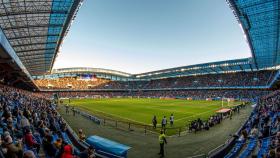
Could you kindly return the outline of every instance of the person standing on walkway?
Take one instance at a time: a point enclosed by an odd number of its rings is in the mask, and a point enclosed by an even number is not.
[[[75,111],[76,113],[74,106],[72,106],[72,110],[71,108],[73,115],[74,117],[75,115]]]
[[[69,114],[69,105],[67,103],[65,107],[66,109],[66,114]]]
[[[157,124],[157,120],[155,114],[152,120],[153,128],[156,129]]]
[[[230,111],[230,121],[232,119],[233,113],[232,108]]]
[[[160,151],[158,154],[162,157],[160,158],[164,157],[164,144],[168,144],[167,143],[166,137],[163,131],[161,130],[159,137]]]

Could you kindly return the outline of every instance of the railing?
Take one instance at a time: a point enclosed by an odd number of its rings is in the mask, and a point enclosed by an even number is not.
[[[231,152],[230,151],[233,147],[236,142],[237,138],[233,136],[231,136],[225,143],[212,150],[206,155],[209,155],[207,156],[211,158],[215,158],[224,157],[227,153]],[[235,135],[240,135],[241,131],[244,129],[246,124],[248,123],[249,119],[252,115],[253,114],[249,115],[245,122],[243,124],[237,131]],[[255,108],[254,107],[253,112],[256,108],[256,105]]]
[[[163,129],[160,127],[153,128],[153,126],[149,125],[142,124],[138,123],[134,123],[125,121],[116,120],[103,116],[103,118],[99,118],[88,113],[84,111],[80,110],[76,108],[77,109],[71,110],[73,115],[80,115],[90,120],[99,125],[108,126],[117,128],[125,130],[132,131],[140,132],[145,134],[156,133],[161,130]],[[165,132],[169,135],[176,135],[181,136],[184,132],[185,130],[186,132],[185,127],[168,127],[164,128]]]
[[[67,122],[68,121],[66,121],[62,118],[63,120],[66,124],[67,129],[67,133],[70,139],[74,146],[78,148],[81,152],[82,151],[89,147],[90,145],[87,143],[83,141],[80,141],[76,133]],[[117,158],[124,158],[110,153],[105,152],[101,150],[97,150],[95,154],[97,157],[98,158],[110,158],[108,157]]]
[[[71,110],[73,115],[80,115],[95,123],[99,125],[114,127],[115,128],[124,130],[137,132],[147,134],[157,134],[160,132],[158,131],[164,130],[167,136],[178,136],[187,135],[185,134],[189,133],[189,127],[187,123],[186,126],[174,127],[168,127],[162,128],[161,126],[157,126],[155,129],[152,125],[143,124],[134,122],[130,122],[122,120],[118,120],[110,118],[105,115],[103,115],[101,119],[101,117],[94,116],[87,112],[83,110],[77,109],[79,108],[72,109],[72,107],[68,106],[68,112],[69,114]],[[203,130],[203,128],[202,128],[199,130],[197,131]],[[64,106],[66,110],[66,106],[64,104]],[[229,117],[228,115],[226,118]]]
[[[189,157],[187,158],[206,158],[208,156],[205,154],[200,154],[198,155],[197,155]]]
[[[158,127],[155,129],[150,125],[139,124],[135,123],[127,122],[123,121],[119,121],[107,118],[103,118],[101,119],[97,117],[91,115],[86,112],[76,109],[74,110],[76,111],[75,115],[78,114],[93,121],[95,123],[100,125],[116,127],[117,128],[125,129],[131,131],[137,130],[138,131],[143,132],[143,129],[145,134],[150,133],[156,133],[157,131],[162,129]],[[196,155],[189,157],[190,158],[204,158],[208,157],[215,158],[222,157],[228,153],[234,145],[236,141],[237,138],[230,136],[231,137],[226,140],[226,142],[213,149],[207,153]],[[166,132],[168,133],[172,133],[175,135],[180,136],[186,131],[185,133],[187,133],[188,132],[183,129],[186,127],[176,127],[174,128],[165,128]],[[67,123],[67,125],[70,133],[73,134],[74,138],[77,139],[77,135],[76,134],[71,128]],[[244,127],[248,121],[248,118],[244,123],[242,127],[240,127],[236,133],[236,135],[238,135]]]

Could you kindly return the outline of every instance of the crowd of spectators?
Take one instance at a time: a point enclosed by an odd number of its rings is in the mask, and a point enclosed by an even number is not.
[[[251,155],[254,157],[263,157],[276,158],[280,157],[280,91],[276,91],[260,98],[258,102],[257,106],[246,123],[238,136],[238,139],[235,145],[231,151],[226,157],[231,157],[234,155],[240,157],[247,157]],[[254,153],[253,152],[256,147],[258,152]]]
[[[241,105],[230,108],[230,111],[222,113],[218,113],[209,117],[208,119],[204,120],[203,120],[199,118],[195,120],[192,120],[190,124],[189,125],[189,132],[195,132],[203,130],[210,130],[210,128],[216,125],[221,123],[225,118],[229,118],[231,119],[233,114],[235,113],[239,113],[239,110],[242,108],[246,108],[245,103],[242,103]]]
[[[82,79],[75,77],[60,77],[62,78],[48,79],[38,79],[34,80],[35,84],[39,87],[43,89],[93,89],[98,86],[100,85],[104,85],[104,84],[109,82],[109,80],[101,79],[97,78],[89,79]]]
[[[38,79],[34,82],[42,89],[71,89],[76,90],[99,89],[128,90],[151,89],[164,89],[171,88],[175,89],[192,88],[223,87],[233,87],[256,86],[267,86],[272,80],[277,71],[263,70],[265,71],[249,72],[241,72],[221,74],[213,74],[190,76],[159,79],[147,81],[114,81],[106,79],[97,78],[90,80],[82,80],[76,77],[65,77],[53,79]]]
[[[222,122],[222,118],[221,114],[216,114],[218,115],[214,115],[209,118],[209,119],[204,121],[199,118],[195,120],[192,121],[189,125],[189,132],[193,132],[193,130],[196,134],[197,131],[205,130],[209,130],[211,126],[212,127],[217,124],[220,124],[221,120]]]
[[[194,76],[180,77],[163,79],[159,80],[154,80],[150,82],[149,83],[146,87],[150,89],[165,88],[183,88],[204,87],[221,87],[242,86],[240,87],[247,86],[264,86],[268,84],[272,79],[275,74],[275,71],[260,71],[256,72],[241,72],[235,73],[217,74],[213,74]]]
[[[76,92],[72,91],[58,92],[40,92],[40,94],[50,97],[52,97],[54,93],[58,93],[59,97],[66,98],[102,98],[123,97],[147,98],[186,98],[184,99],[189,98],[198,100],[199,99],[213,98],[214,99],[228,98],[243,99],[253,100],[259,97],[269,94],[269,91],[257,90],[176,90],[163,90],[159,91],[109,91],[111,92],[105,91],[86,91]]]
[[[37,94],[1,85],[0,86],[0,117],[1,115],[0,124],[0,157],[15,158],[36,158],[40,157],[55,158],[72,158],[74,155],[82,157],[84,152],[88,153],[87,151],[80,153],[75,152],[75,149],[66,133],[67,128],[66,124],[56,111],[54,105],[50,101],[40,94]],[[90,157],[94,157],[93,152]],[[87,154],[86,158],[88,158]]]
[[[91,147],[81,153],[75,152],[75,148],[67,136],[67,127],[65,122],[57,112],[54,105],[47,98],[54,94],[50,92],[33,93],[1,85],[0,86],[0,114],[1,118],[0,123],[0,157],[18,158],[25,157],[38,157],[42,154],[46,157],[74,157],[74,155],[82,157],[94,156],[94,151]],[[238,137],[238,141],[250,144],[251,140],[258,141],[260,148],[259,154],[267,155],[270,157],[276,157],[280,155],[280,91],[268,94],[268,91],[252,90],[159,90],[161,91],[153,90],[137,90],[135,91],[126,90],[110,92],[103,91],[97,92],[58,92],[59,97],[92,97],[96,95],[104,97],[116,97],[120,96],[135,97],[139,97],[189,98],[200,99],[221,97],[230,98],[260,98],[256,107],[241,133]],[[207,121],[197,120],[191,123],[191,130],[195,129],[195,131],[203,129],[207,130],[222,121],[221,116],[216,115],[209,118]],[[85,137],[81,129],[79,132],[79,138],[82,142]],[[265,149],[263,141],[269,140],[269,146]],[[137,87],[138,83],[134,85]]]

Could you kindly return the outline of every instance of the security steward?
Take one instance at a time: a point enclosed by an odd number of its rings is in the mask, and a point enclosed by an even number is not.
[[[167,144],[166,137],[163,131],[161,130],[159,137],[160,151],[158,154],[162,156],[160,157],[164,157],[164,144]]]

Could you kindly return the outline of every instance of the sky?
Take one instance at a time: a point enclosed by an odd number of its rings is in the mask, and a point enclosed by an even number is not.
[[[103,68],[116,70],[134,74],[175,67],[217,61],[250,57],[251,53],[238,22],[225,0],[85,0],[63,43],[53,68],[82,67],[86,67]]]

